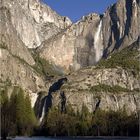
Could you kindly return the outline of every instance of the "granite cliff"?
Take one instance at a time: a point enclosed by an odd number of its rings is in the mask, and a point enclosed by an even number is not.
[[[95,65],[102,57],[106,57],[110,54],[131,44],[137,40],[139,35],[139,10],[140,12],[139,2],[135,0],[119,0],[117,3],[111,6],[107,9],[103,15],[99,15],[94,13],[87,16],[83,16],[81,20],[71,26],[63,32],[47,41],[43,42],[41,46],[41,50],[39,47],[40,56],[59,66],[64,70],[76,70],[86,66]]]
[[[49,38],[55,34],[56,34],[67,27],[67,26],[71,25],[71,22],[69,18],[60,16],[48,6],[44,4],[39,0],[18,0],[14,1],[8,0],[1,0],[1,4],[2,6],[7,8],[11,14],[11,22],[17,32],[17,33],[19,37],[25,45],[29,48],[35,48],[41,45],[42,41],[43,41]]]

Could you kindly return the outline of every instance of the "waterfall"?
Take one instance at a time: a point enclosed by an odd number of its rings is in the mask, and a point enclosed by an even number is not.
[[[98,62],[102,56],[103,52],[103,48],[102,37],[102,20],[101,20],[98,26],[97,31],[95,34],[94,38],[94,42],[95,56],[95,61]]]
[[[41,123],[45,115],[45,109],[46,103],[46,99],[45,99],[42,111],[42,112],[41,116],[39,120]]]

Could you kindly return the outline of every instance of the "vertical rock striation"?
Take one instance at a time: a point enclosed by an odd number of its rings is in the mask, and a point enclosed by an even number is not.
[[[137,40],[139,35],[139,23],[140,19],[139,18],[139,14],[140,10],[139,3],[137,0],[119,0],[117,3],[108,8],[106,12],[104,13],[103,22],[103,30],[104,48],[105,48],[104,52],[104,56],[108,56],[107,55],[115,50],[124,48],[131,44]]]

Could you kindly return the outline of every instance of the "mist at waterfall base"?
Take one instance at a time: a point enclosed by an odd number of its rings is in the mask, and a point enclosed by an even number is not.
[[[121,137],[123,138],[119,137],[79,137],[75,138],[71,137],[63,137],[53,138],[49,137],[51,138],[47,137],[49,138],[41,137],[30,137],[32,138],[24,137],[17,137],[14,139],[12,140],[74,140],[72,139],[77,140],[137,140],[140,138],[136,137]]]

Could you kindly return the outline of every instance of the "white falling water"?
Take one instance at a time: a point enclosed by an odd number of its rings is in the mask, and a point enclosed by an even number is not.
[[[97,29],[97,33],[96,31],[94,38],[94,42],[95,56],[95,61],[98,62],[102,56],[103,52],[103,48],[102,35],[102,20],[101,20]]]
[[[45,111],[46,99],[45,99],[42,111],[41,118],[39,120],[41,123],[45,115]]]

